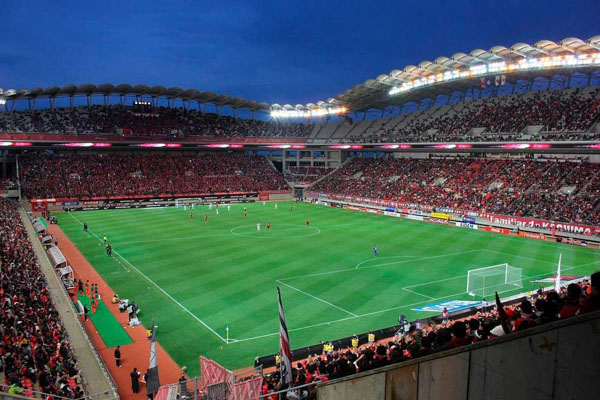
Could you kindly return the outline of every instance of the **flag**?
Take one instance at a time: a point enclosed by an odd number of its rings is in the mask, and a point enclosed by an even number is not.
[[[280,328],[280,367],[281,383],[286,384],[291,384],[292,380],[291,357],[291,352],[288,331],[285,319],[284,311],[279,287],[277,287],[279,312]]]
[[[481,78],[480,81],[480,87],[483,88],[487,86],[487,82],[486,78]]]
[[[506,84],[506,75],[502,74],[504,75],[501,75],[500,84],[502,86]]]
[[[147,394],[149,397],[158,391],[160,385],[159,380],[158,368],[157,363],[156,343],[155,332],[155,325],[153,319],[152,323],[151,334],[151,340],[150,355],[149,364],[146,382],[147,390]]]
[[[560,292],[561,280],[561,266],[562,254],[559,254],[559,259],[558,266],[555,283],[555,290],[558,294]]]
[[[495,297],[497,309],[500,319],[501,325],[505,334],[510,334],[511,330],[509,326],[508,319],[505,311],[500,300],[499,296],[497,292],[495,292]]]

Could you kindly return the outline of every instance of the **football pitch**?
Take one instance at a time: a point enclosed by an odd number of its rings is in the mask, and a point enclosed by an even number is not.
[[[600,252],[592,249],[520,238],[309,204],[281,203],[271,203],[233,204],[231,210],[196,207],[193,220],[184,208],[127,209],[76,212],[59,214],[60,226],[87,259],[120,297],[134,300],[141,308],[140,320],[147,326],[156,318],[158,340],[180,366],[187,366],[190,376],[199,375],[199,354],[214,359],[231,370],[252,365],[254,357],[278,352],[279,328],[276,287],[281,288],[292,349],[395,325],[400,314],[406,314],[410,320],[439,314],[413,311],[415,307],[451,300],[474,300],[466,291],[468,270],[506,263],[522,270],[522,288],[502,287],[503,297],[540,287],[533,281],[556,273],[558,258],[562,253],[562,270],[564,275],[584,275],[600,269]],[[106,234],[113,247],[113,257],[107,257],[100,240]],[[90,226],[87,233],[81,228],[84,221]],[[248,218],[243,217],[243,206],[248,207]],[[374,244],[379,250],[376,258],[373,253]],[[310,217],[310,228],[304,223]]]

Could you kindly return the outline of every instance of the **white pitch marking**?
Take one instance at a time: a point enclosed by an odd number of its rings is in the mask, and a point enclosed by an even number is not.
[[[436,299],[430,296],[419,293],[406,288],[407,287],[403,287],[402,290],[404,290],[408,292],[413,293],[413,294],[428,298],[431,300],[435,300]]]
[[[227,344],[227,340],[219,334],[212,328],[194,314],[188,309],[184,306],[158,285],[151,279],[143,273],[135,266],[121,255],[115,250],[112,251],[121,258],[149,282],[187,313],[204,326],[221,340]],[[70,213],[69,214],[72,218],[80,224],[83,225],[81,221],[80,221]],[[92,233],[99,241],[103,241],[92,231],[88,229],[88,232]]]
[[[476,250],[465,251],[463,252],[451,253],[435,256],[431,256],[407,260],[381,264],[357,268],[355,267],[350,268],[318,273],[297,276],[285,278],[279,278],[280,281],[289,280],[307,277],[319,276],[337,273],[342,272],[352,271],[358,269],[366,269],[379,267],[388,265],[401,264],[409,262],[413,262],[431,259],[449,256],[481,251],[478,249]]]
[[[326,304],[353,316],[353,317],[357,317],[359,316],[355,314],[327,301],[315,296],[301,290],[297,288],[280,281],[276,281],[279,283],[288,287],[289,288],[299,292],[305,295],[315,299]]]
[[[289,329],[289,332],[291,332],[308,329],[321,326],[328,325],[354,319],[356,319],[378,314],[384,313],[395,310],[419,305],[433,301],[437,301],[466,294],[466,292],[462,292],[422,301],[414,303],[402,305],[390,308],[357,315],[335,320],[327,321],[296,328]],[[236,339],[236,342],[242,342],[254,340],[272,336],[279,335],[279,331],[274,333],[266,334],[253,337]],[[600,261],[596,261],[576,266],[564,268],[563,271],[570,270],[590,265],[600,264]],[[532,279],[548,275],[548,273],[528,277],[524,276],[523,279]],[[498,292],[499,294],[516,290],[514,289]],[[427,282],[422,285],[425,285],[434,282]]]

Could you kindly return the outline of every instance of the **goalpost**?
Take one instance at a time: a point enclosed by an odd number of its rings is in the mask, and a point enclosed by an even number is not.
[[[474,269],[468,271],[466,292],[472,296],[476,295],[482,297],[493,295],[496,291],[500,292],[512,290],[523,287],[522,282],[522,269],[510,266],[508,263],[505,263],[482,268]]]
[[[193,209],[195,204],[199,204],[198,199],[190,198],[177,198],[175,201],[175,207],[178,208],[183,208],[186,210],[189,208]]]

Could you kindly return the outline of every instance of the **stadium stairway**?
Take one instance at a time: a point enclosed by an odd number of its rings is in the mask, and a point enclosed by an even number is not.
[[[338,167],[334,169],[329,173],[325,175],[324,175],[315,181],[311,183],[308,189],[317,183],[333,174],[339,169],[343,167],[353,159],[349,158],[348,158]]]

